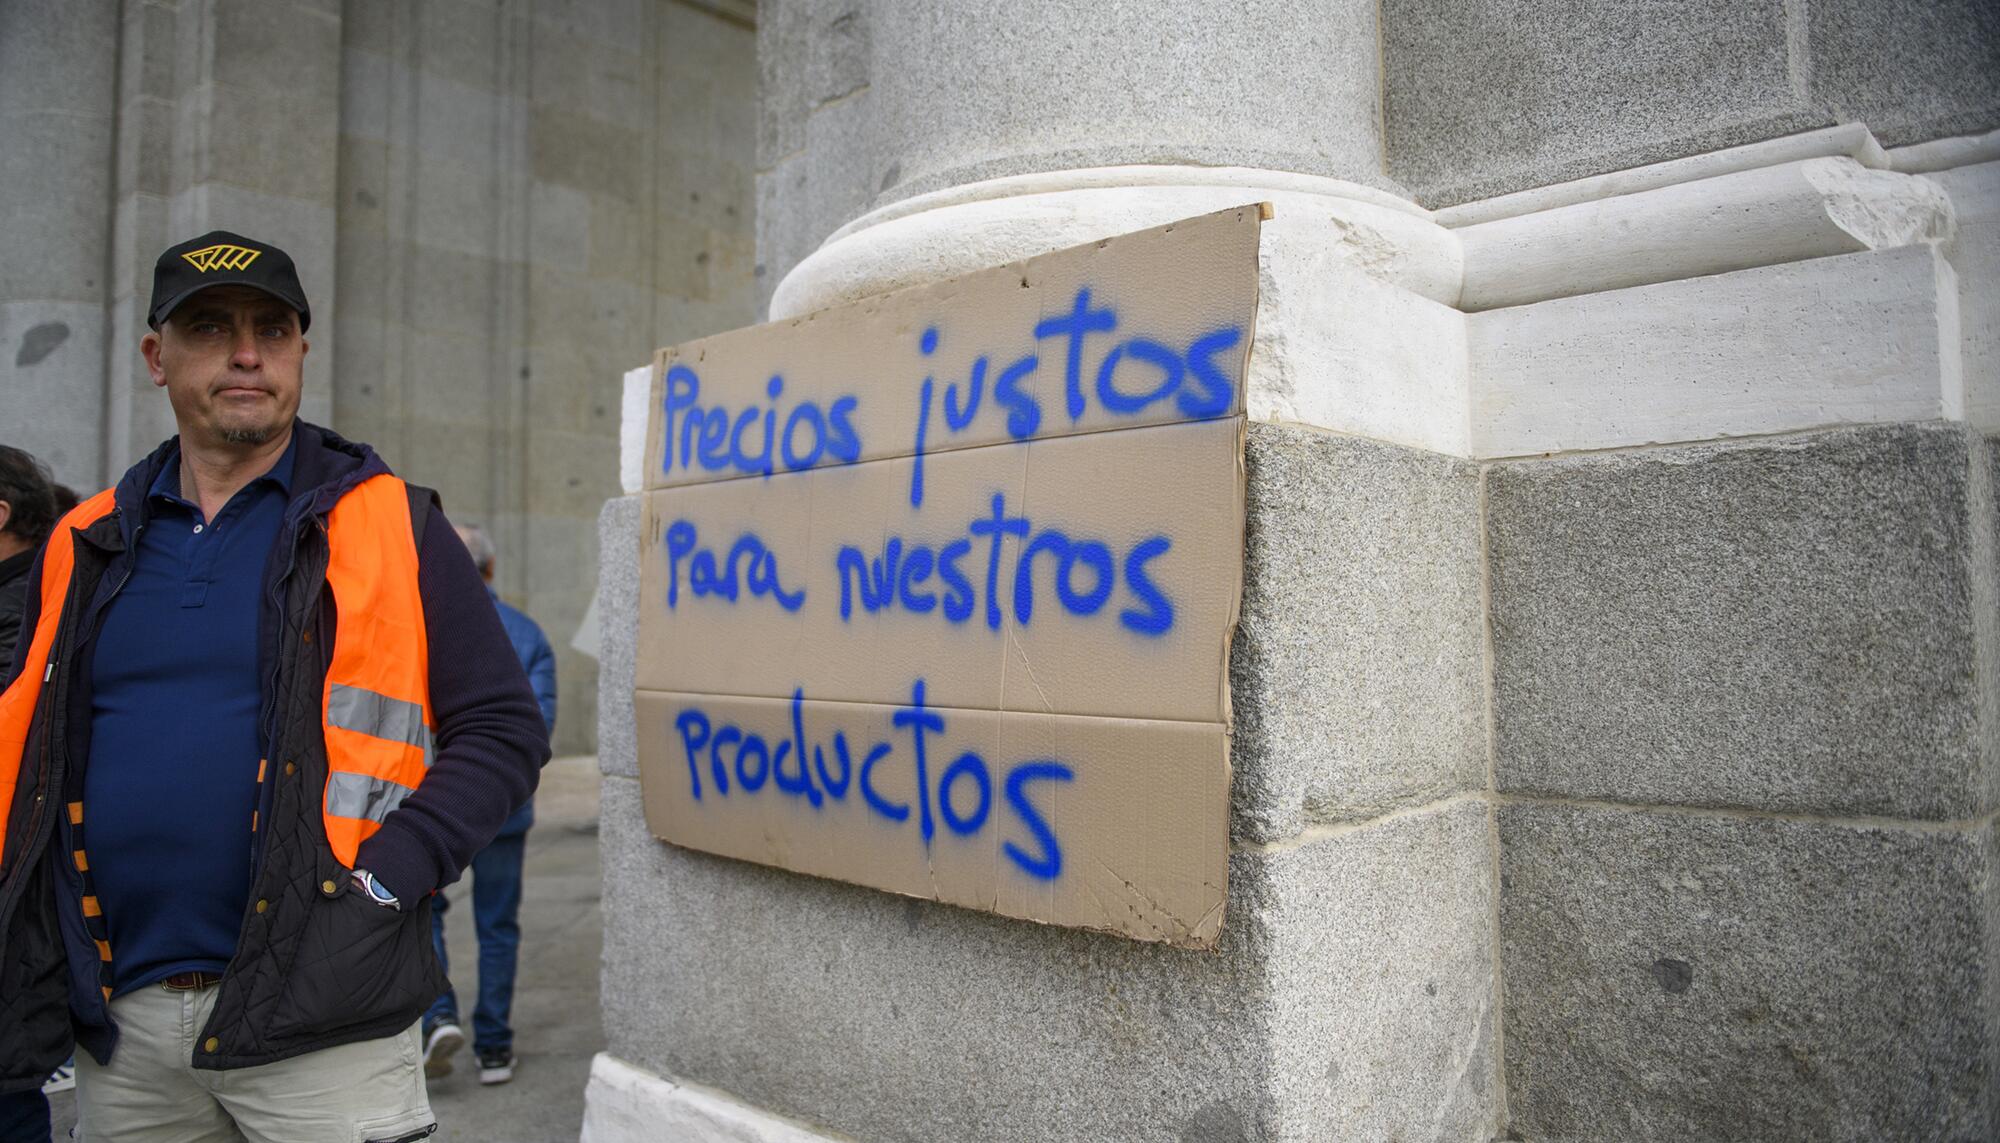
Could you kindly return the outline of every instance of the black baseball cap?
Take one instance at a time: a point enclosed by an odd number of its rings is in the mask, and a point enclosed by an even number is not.
[[[281,300],[299,313],[301,333],[310,326],[310,311],[291,256],[279,248],[228,231],[216,230],[168,248],[156,261],[148,324],[156,330],[183,301],[202,289],[223,285],[240,285],[257,289]]]

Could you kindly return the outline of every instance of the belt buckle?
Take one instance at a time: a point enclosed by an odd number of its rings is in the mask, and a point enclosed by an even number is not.
[[[172,991],[197,991],[219,983],[220,979],[219,975],[200,971],[191,971],[171,975],[161,980],[162,986]]]

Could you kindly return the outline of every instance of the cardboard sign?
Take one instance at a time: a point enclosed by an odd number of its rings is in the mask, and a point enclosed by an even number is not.
[[[661,351],[656,365],[648,433],[636,715],[648,827],[660,838],[705,851],[1028,919],[1210,948],[1221,931],[1228,856],[1228,646],[1240,606],[1243,544],[1242,393],[1257,297],[1260,206],[1251,205]]]

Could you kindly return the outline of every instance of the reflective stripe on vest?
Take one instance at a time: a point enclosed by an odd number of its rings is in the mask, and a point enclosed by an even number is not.
[[[50,675],[49,660],[73,576],[75,539],[71,531],[87,528],[114,510],[115,490],[107,489],[78,504],[58,522],[51,534],[42,558],[40,610],[22,672],[0,697],[0,871],[6,868],[7,829],[20,776],[27,737],[43,685]]]
[[[328,516],[329,562],[326,579],[337,609],[334,646],[321,703],[328,770],[323,802],[325,830],[334,855],[343,866],[353,867],[360,846],[421,782],[433,759],[427,641],[418,582],[418,559],[405,484],[387,474],[371,477],[343,496]]]

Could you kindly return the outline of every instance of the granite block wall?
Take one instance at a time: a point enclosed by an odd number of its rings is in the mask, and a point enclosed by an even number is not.
[[[1233,801],[1237,837],[1258,841],[1282,840],[1310,826],[1366,819],[1486,786],[1486,759],[1478,536],[1479,484],[1476,466],[1426,452],[1290,425],[1257,424],[1246,440],[1247,503],[1245,592],[1241,620],[1231,651]]]
[[[1583,0],[1386,0],[1381,9],[1386,172],[1426,206],[1438,207],[1845,122],[1866,123],[1886,147],[2000,127],[2000,12],[1981,0],[1930,0],[1916,4],[1882,4],[1861,0],[1717,0],[1666,3]]]
[[[1979,689],[1986,671],[1975,634],[1976,580],[1993,572],[1974,563],[1973,469],[1979,438],[1962,426],[1934,422],[1810,434],[1755,443],[1703,445],[1494,466],[1489,478],[1496,765],[1502,790],[1524,794],[1829,815],[1944,820],[1975,818],[1995,805]]]
[[[1942,829],[1797,817],[1525,802],[1506,806],[1500,814],[1507,1082],[1512,1128],[1528,1140],[1983,1140],[1996,1132],[1995,848],[1990,820]]]
[[[1523,1139],[1986,1139],[2000,1129],[2000,1022],[1996,1022],[1996,756],[1992,464],[1989,441],[1961,424],[1930,422],[1491,465],[1487,477],[1506,1072],[1510,1122]]]

